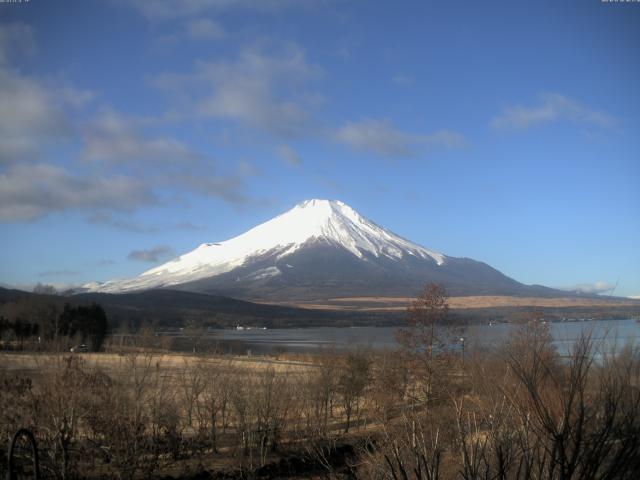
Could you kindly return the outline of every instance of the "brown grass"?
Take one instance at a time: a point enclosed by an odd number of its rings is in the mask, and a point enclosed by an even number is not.
[[[501,296],[461,296],[449,298],[448,302],[451,309],[468,309],[506,307],[596,307],[619,306],[640,306],[640,301],[628,299],[604,297],[600,298],[584,298],[568,297],[548,298]],[[316,301],[296,303],[294,306],[313,309],[374,311],[404,311],[414,299],[409,297],[346,297]]]
[[[277,359],[263,357],[215,356],[209,356],[203,357],[186,354],[162,352],[153,355],[153,362],[158,364],[160,368],[168,373],[184,369],[186,365],[202,361],[214,364],[223,364],[230,369],[258,372],[272,368],[278,373],[294,373],[303,372],[313,367],[313,364],[293,358],[284,357]],[[68,351],[61,354],[49,353],[37,353],[33,352],[21,353],[0,352],[0,362],[3,370],[26,372],[38,372],[61,355],[68,356]],[[122,367],[125,357],[116,353],[83,353],[78,355],[83,359],[85,365],[90,368],[95,368],[113,371]]]

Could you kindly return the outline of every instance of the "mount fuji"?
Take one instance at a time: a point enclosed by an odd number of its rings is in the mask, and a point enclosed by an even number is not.
[[[313,199],[302,202],[290,210],[234,238],[218,243],[203,243],[194,250],[132,278],[86,285],[84,291],[123,293],[158,288],[166,288],[230,296],[259,301],[278,301],[309,300],[361,296],[414,296],[425,282],[443,283],[451,295],[511,295],[548,296],[558,292],[545,287],[523,285],[486,264],[472,259],[451,257],[423,247],[399,236],[369,220],[341,201]]]

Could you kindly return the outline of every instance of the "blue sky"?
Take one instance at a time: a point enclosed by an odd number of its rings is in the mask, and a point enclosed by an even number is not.
[[[373,220],[418,243],[447,254],[482,260],[522,282],[609,292],[617,282],[617,295],[640,295],[640,61],[640,3],[562,2],[382,2],[338,0],[106,0],[60,1],[34,0],[0,4],[0,283],[26,287],[39,282],[66,286],[135,275],[203,242],[228,239],[308,198],[338,198]]]

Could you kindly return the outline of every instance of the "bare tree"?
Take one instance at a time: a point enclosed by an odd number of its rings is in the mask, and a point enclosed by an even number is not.
[[[370,382],[370,363],[368,358],[364,353],[354,352],[350,352],[347,356],[338,377],[338,389],[345,418],[345,434],[349,431],[354,410],[358,414],[359,402]]]
[[[18,429],[27,427],[32,429],[38,423],[38,419],[29,406],[34,404],[35,396],[33,380],[30,377],[23,374],[11,372],[0,368],[0,475],[5,476],[7,465],[6,461],[8,454],[7,448],[12,437]]]
[[[593,344],[590,336],[586,335],[577,340],[573,349],[569,365],[559,369],[549,360],[545,351],[533,350],[531,359],[514,352],[508,359],[510,367],[523,389],[509,393],[527,433],[526,442],[533,442],[535,456],[526,462],[526,473],[559,479],[632,478],[640,466],[640,392],[636,386],[640,371],[638,356],[603,365],[599,374],[595,374]]]
[[[314,368],[306,373],[304,380],[304,386],[308,403],[303,410],[302,414],[307,417],[307,428],[312,436],[326,437],[328,433],[329,420],[332,415],[332,407],[337,391],[337,381],[335,373],[335,358],[331,355],[326,354],[319,357],[318,361]]]
[[[212,450],[214,453],[218,453],[218,432],[217,425],[219,421],[225,422],[224,416],[229,402],[229,386],[232,379],[231,377],[229,361],[222,364],[209,362],[204,367],[204,388],[202,392],[202,411],[203,415],[200,421],[201,426],[208,426],[209,430],[209,437]]]
[[[73,471],[71,452],[80,424],[87,412],[87,407],[83,400],[84,390],[90,383],[90,379],[83,369],[82,360],[75,356],[53,358],[53,364],[44,368],[46,373],[40,385],[38,400],[38,407],[42,412],[43,421],[38,430],[45,440],[45,443],[53,446],[52,452],[54,464],[59,465],[59,475],[63,480],[70,477]]]
[[[199,399],[205,389],[205,372],[201,362],[194,362],[184,359],[184,364],[178,376],[178,380],[182,401],[187,414],[187,420],[189,427],[193,427],[194,409],[198,408],[199,404]]]
[[[438,354],[447,343],[439,330],[444,330],[448,319],[448,295],[443,286],[435,283],[428,283],[423,290],[407,309],[407,328],[398,330],[397,340],[408,359],[414,366],[414,373],[417,377],[422,388],[424,400],[429,403],[435,398],[434,382],[438,373],[438,368],[441,358]]]
[[[433,425],[422,415],[403,415],[399,423],[385,425],[381,436],[375,448],[363,448],[362,453],[363,463],[361,467],[363,477],[393,480],[438,480],[441,476],[441,465],[444,449],[441,440],[439,428]]]
[[[232,407],[235,420],[238,443],[237,444],[241,451],[243,456],[249,455],[253,438],[252,423],[252,409],[253,405],[250,399],[252,388],[250,380],[246,375],[244,375],[231,384],[230,392],[230,402]]]
[[[406,361],[397,352],[389,351],[383,351],[373,357],[373,387],[372,394],[375,405],[385,424],[390,421],[393,411],[398,409],[403,403],[409,384],[409,370]]]
[[[148,426],[149,448],[148,454],[151,466],[157,463],[163,455],[168,454],[174,460],[178,459],[184,438],[183,433],[184,424],[181,417],[181,400],[172,378],[162,373],[160,362],[156,360],[154,369],[150,374],[145,404],[148,414]]]
[[[149,410],[147,405],[149,389],[153,383],[153,375],[160,367],[155,361],[152,353],[148,352],[142,355],[130,354],[124,357],[117,373],[117,379],[105,385],[104,389],[91,396],[91,408],[87,418],[87,427],[90,434],[92,443],[100,449],[115,469],[120,479],[132,479],[143,469],[148,476],[157,465],[144,456],[150,451],[148,434],[149,422]]]
[[[486,479],[544,479],[555,480],[615,478],[633,479],[640,467],[640,392],[637,387],[640,376],[640,356],[635,352],[602,358],[601,363],[595,363],[593,343],[588,334],[577,340],[567,362],[560,362],[545,328],[529,322],[514,337],[506,350],[505,364],[501,367],[494,359],[491,368],[494,372],[481,371],[483,390],[474,388],[473,394],[455,401],[461,474],[465,480]]]
[[[183,329],[183,334],[185,337],[190,339],[192,347],[192,352],[194,355],[198,353],[198,347],[201,341],[206,334],[206,329],[202,325],[200,321],[193,319],[189,319],[186,323]]]

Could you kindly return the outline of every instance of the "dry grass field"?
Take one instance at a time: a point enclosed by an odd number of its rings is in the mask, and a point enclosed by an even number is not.
[[[640,309],[640,301],[615,297],[594,297],[590,298],[572,297],[547,298],[531,297],[499,296],[461,296],[459,297],[449,297],[448,301],[450,309],[470,309],[512,307],[536,308],[555,307],[565,308],[570,307],[580,307],[603,308],[614,306],[636,306]],[[334,298],[321,301],[301,302],[293,306],[314,309],[373,311],[404,311],[414,299],[409,297],[346,297],[344,298]]]
[[[293,374],[307,371],[316,365],[301,356],[281,355],[277,358],[236,356],[200,356],[171,352],[151,353],[153,364],[169,375],[175,374],[194,364],[199,363],[215,367],[229,369],[230,371],[259,372],[270,370],[280,373]],[[44,371],[60,359],[70,355],[66,353],[62,354],[29,352],[0,352],[0,370],[24,373],[36,373]],[[130,361],[129,356],[117,353],[82,353],[74,355],[82,361],[84,366],[92,370],[97,369],[110,373],[122,370]],[[137,360],[142,361],[142,356]]]
[[[554,478],[554,468],[574,468],[577,478],[616,478],[632,480],[640,464],[640,391],[630,387],[640,380],[640,351],[625,350],[596,364],[588,360],[593,346],[588,338],[578,344],[570,362],[561,360],[551,343],[547,324],[529,323],[496,352],[468,352],[467,362],[457,355],[429,351],[433,337],[411,335],[397,352],[359,351],[310,356],[251,357],[179,354],[137,346],[107,353],[71,353],[0,352],[0,435],[6,440],[24,426],[35,432],[44,467],[51,478],[199,478],[236,479],[261,478],[320,479],[414,478],[423,480],[495,478],[489,474],[503,468],[506,479],[535,478],[533,468],[542,469],[545,478]],[[6,474],[6,464],[0,460],[0,475]],[[544,453],[566,451],[567,457]],[[603,475],[592,477],[581,474],[592,471]],[[7,456],[0,444],[0,459]],[[421,475],[408,475],[419,468]],[[509,449],[509,458],[499,455]]]
[[[0,384],[9,387],[0,391],[0,426],[3,436],[11,435],[17,428],[27,426],[35,432],[49,473],[56,476],[98,474],[111,478],[145,478],[153,472],[177,478],[190,478],[191,472],[202,470],[236,472],[225,478],[245,478],[242,472],[274,464],[278,469],[284,452],[294,449],[299,456],[315,461],[310,446],[300,445],[300,441],[309,438],[323,442],[323,435],[342,432],[345,428],[345,407],[335,392],[344,357],[335,357],[330,360],[293,355],[281,355],[277,358],[182,354],[142,348],[130,348],[113,353],[0,352]],[[357,402],[357,413],[348,413],[359,435],[376,429],[374,420],[361,421],[363,398],[351,396],[346,403],[351,410]],[[0,460],[0,475],[6,466]],[[328,388],[327,399],[321,393]],[[70,456],[66,462],[60,458]]]

